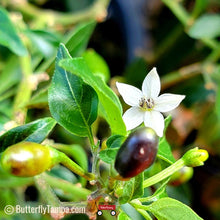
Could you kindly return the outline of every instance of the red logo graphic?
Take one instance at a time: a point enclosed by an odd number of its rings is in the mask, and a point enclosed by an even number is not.
[[[116,209],[116,205],[99,205],[98,208],[100,210],[115,210]]]

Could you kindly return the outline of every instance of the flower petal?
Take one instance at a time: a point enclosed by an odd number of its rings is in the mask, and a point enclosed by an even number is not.
[[[132,107],[126,111],[123,116],[124,123],[125,123],[127,131],[128,130],[130,130],[140,125],[144,120],[144,116],[145,112],[143,111],[138,107]]]
[[[163,94],[156,98],[154,100],[155,103],[154,110],[162,112],[167,112],[172,110],[177,107],[180,103],[185,97],[185,95],[181,95],[171,94],[165,93],[167,94]]]
[[[116,85],[119,92],[126,103],[131,106],[138,106],[139,104],[139,100],[143,97],[143,93],[137,88],[133,86],[127,84],[116,82]]]
[[[142,86],[142,91],[146,98],[156,98],[159,94],[161,88],[160,79],[155,67],[147,74],[147,75],[144,80]]]
[[[150,127],[151,128],[156,132],[159,137],[162,137],[163,136],[164,124],[164,119],[163,115],[159,112],[155,111],[146,111],[145,114],[144,119],[144,123],[146,127]]]

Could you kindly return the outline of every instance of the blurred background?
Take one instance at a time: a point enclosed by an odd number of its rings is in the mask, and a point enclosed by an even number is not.
[[[113,0],[111,2],[106,1],[107,9],[107,16],[100,8],[100,13],[95,16],[97,24],[88,43],[88,48],[91,48],[104,58],[108,65],[110,72],[108,83],[116,93],[115,80],[125,82],[141,88],[142,82],[148,71],[155,66],[162,80],[162,93],[167,92],[187,95],[182,105],[172,112],[173,119],[166,134],[176,160],[189,148],[197,146],[207,150],[210,155],[204,166],[195,168],[193,176],[188,182],[171,184],[167,189],[168,195],[181,201],[189,206],[204,219],[213,220],[220,219],[220,80],[220,0],[182,0],[178,1],[158,0]],[[36,70],[43,61],[53,57],[61,40],[61,36],[71,30],[79,23],[88,19],[89,15],[74,21],[69,20],[63,25],[59,23],[51,23],[46,18],[33,16],[31,8],[21,6],[25,2],[41,10],[51,10],[69,14],[85,15],[91,12],[94,7],[97,13],[99,9],[93,6],[103,0],[28,0],[1,0],[0,5],[11,13],[12,20],[21,28],[26,25],[33,31],[28,34],[36,48],[33,53],[42,53],[44,58],[36,66]],[[4,129],[4,125],[11,117],[12,112],[13,92],[5,98],[5,94],[9,91],[15,91],[20,78],[19,73],[15,73],[16,79],[6,90],[0,89],[0,131]],[[46,100],[42,102],[29,103],[28,121],[49,115]],[[80,143],[82,142],[57,126],[49,138],[67,144]],[[0,83],[2,84],[1,74],[4,70],[4,63],[12,53],[6,48],[0,45]],[[109,133],[108,127],[105,122],[101,122],[97,132],[97,138],[102,139],[106,138]],[[25,192],[28,200],[35,200],[38,192],[33,188],[29,187]],[[47,83],[41,83],[38,88],[44,88]],[[39,31],[41,30],[48,31],[51,35]],[[128,106],[123,106],[125,110]]]

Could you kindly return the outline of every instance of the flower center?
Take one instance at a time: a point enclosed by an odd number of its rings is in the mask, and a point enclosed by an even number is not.
[[[148,109],[149,110],[153,108],[154,106],[154,100],[151,98],[145,99],[147,98],[142,97],[139,102],[139,106],[144,109],[147,110]]]

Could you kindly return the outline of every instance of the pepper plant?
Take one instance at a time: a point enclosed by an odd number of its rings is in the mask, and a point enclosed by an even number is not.
[[[40,194],[40,202],[56,207],[62,207],[85,206],[88,219],[96,219],[98,210],[99,204],[116,204],[116,219],[134,219],[128,210],[148,220],[155,218],[160,220],[189,219],[202,219],[190,207],[175,199],[168,197],[166,188],[172,175],[187,167],[192,172],[191,167],[202,166],[208,157],[207,151],[196,147],[189,150],[177,161],[174,157],[169,144],[166,139],[166,131],[172,119],[171,114],[165,118],[161,113],[167,112],[177,107],[183,99],[188,96],[167,93],[159,96],[160,88],[160,79],[155,67],[143,79],[142,91],[130,85],[120,82],[115,83],[118,93],[108,85],[109,76],[109,69],[103,58],[93,50],[86,50],[89,39],[97,22],[103,13],[94,14],[94,9],[90,15],[90,22],[83,22],[63,37],[54,35],[46,31],[32,30],[26,26],[23,20],[19,20],[19,28],[16,29],[6,10],[0,7],[0,30],[2,34],[0,38],[0,43],[10,51],[8,60],[2,70],[1,76],[0,99],[5,102],[3,106],[11,106],[11,112],[5,112],[1,120],[1,129],[0,144],[1,160],[0,173],[1,177],[0,188],[5,189],[8,195],[2,194],[3,205],[16,205],[18,201],[11,199],[12,189],[18,194],[22,205],[25,199],[19,193],[28,186],[35,185]],[[69,135],[79,144],[58,143],[50,138],[50,134],[57,128]],[[36,108],[47,109],[46,116],[32,121],[29,114],[30,108]],[[103,120],[108,131],[105,137],[99,138],[97,132]],[[44,218],[62,219],[68,213],[51,213]],[[127,104],[133,106],[124,113],[122,103],[119,98],[119,93]],[[44,41],[47,49],[31,46],[42,45],[36,39]],[[60,13],[61,23],[70,22]],[[11,218],[1,210],[0,215],[4,218]],[[106,220],[114,217],[104,213]],[[62,173],[71,176],[62,178]],[[106,2],[100,10],[106,9]],[[185,20],[184,16],[179,15],[180,19]],[[32,8],[33,15],[37,8]],[[7,98],[14,97],[13,102]],[[40,21],[45,25],[47,20]],[[43,18],[43,14],[38,14]]]

